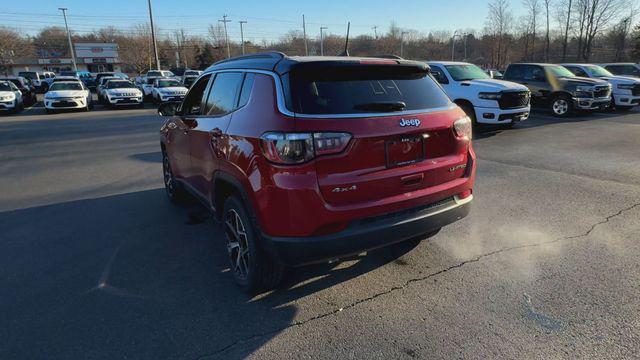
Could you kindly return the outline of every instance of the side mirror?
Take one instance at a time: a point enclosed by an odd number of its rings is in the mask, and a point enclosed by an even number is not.
[[[178,113],[178,109],[181,103],[179,102],[166,102],[161,104],[160,104],[158,108],[158,114],[161,116],[173,116],[177,114]]]

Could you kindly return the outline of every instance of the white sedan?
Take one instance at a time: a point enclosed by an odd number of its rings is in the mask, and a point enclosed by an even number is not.
[[[6,112],[13,111],[17,112],[22,110],[23,106],[22,95],[20,91],[12,82],[8,81],[0,81],[0,112]]]
[[[53,112],[57,110],[66,109],[81,109],[88,112],[92,107],[91,94],[88,88],[80,81],[76,80],[77,81],[66,81],[54,82],[46,93],[44,99],[44,106],[47,113]]]
[[[151,93],[154,103],[160,103],[174,101],[182,101],[186,95],[188,89],[181,84],[180,81],[174,79],[168,78],[159,78],[154,81]]]

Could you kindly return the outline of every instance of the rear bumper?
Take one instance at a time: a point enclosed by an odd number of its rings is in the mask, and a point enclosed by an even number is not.
[[[358,220],[353,222],[344,230],[338,233],[323,236],[305,237],[274,237],[262,234],[263,246],[277,261],[289,266],[298,266],[353,255],[369,250],[382,247],[418,236],[423,235],[464,218],[469,212],[473,196],[470,195],[462,200],[456,196],[431,204],[380,216]]]

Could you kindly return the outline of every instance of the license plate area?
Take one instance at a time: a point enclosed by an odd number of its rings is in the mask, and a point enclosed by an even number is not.
[[[389,168],[403,166],[419,162],[425,159],[424,138],[419,135],[407,135],[394,138],[385,142],[386,167]]]

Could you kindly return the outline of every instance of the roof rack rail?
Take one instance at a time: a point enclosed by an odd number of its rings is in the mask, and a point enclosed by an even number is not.
[[[381,54],[377,55],[374,55],[370,57],[378,58],[382,58],[400,60],[404,60],[404,58],[394,54]]]

